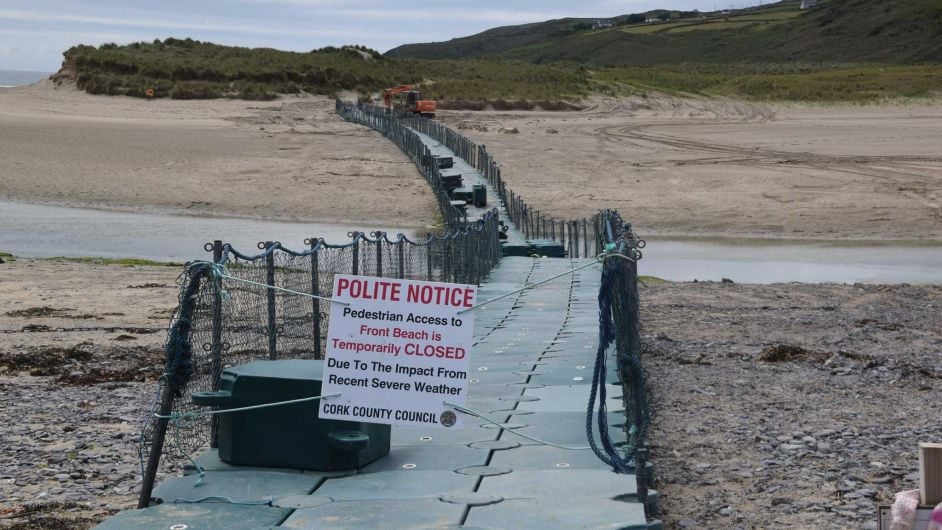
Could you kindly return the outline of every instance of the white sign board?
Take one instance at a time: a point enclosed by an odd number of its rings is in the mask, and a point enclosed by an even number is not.
[[[461,415],[443,402],[464,406],[466,402],[474,319],[474,311],[458,313],[475,305],[477,286],[335,274],[332,300],[349,304],[331,303],[322,388],[322,395],[341,394],[320,401],[319,417],[383,424],[462,428]]]

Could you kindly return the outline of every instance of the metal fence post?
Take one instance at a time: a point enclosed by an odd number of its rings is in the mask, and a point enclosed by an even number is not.
[[[572,247],[572,222],[566,221],[565,229],[568,233],[568,237],[566,239],[566,244],[569,251],[569,257],[571,258],[574,253],[574,249]]]
[[[376,259],[375,276],[379,277],[383,277],[383,269],[382,240],[384,233],[380,231],[375,231],[376,253]]]
[[[400,238],[398,241],[398,279],[404,279],[405,277],[404,249],[406,243],[405,239]]]
[[[570,233],[574,235],[573,239],[576,258],[579,258],[579,238],[578,221],[572,221],[572,225],[570,229]]]
[[[268,358],[274,360],[278,358],[278,324],[276,320],[275,307],[275,289],[266,289],[266,298],[268,302]],[[275,252],[271,249],[275,243],[271,241],[265,241],[265,251],[267,254],[265,257],[265,284],[275,287]]]
[[[211,367],[211,387],[213,391],[218,391],[220,386],[222,367],[222,299],[221,286],[214,282],[212,290],[213,295],[212,310]],[[210,448],[218,448],[218,415],[213,415],[211,421]],[[215,240],[212,245],[213,257],[213,263],[221,263],[223,255],[223,244],[221,240]]]
[[[269,358],[273,360],[277,359],[277,334],[276,311],[276,302],[275,291],[272,289],[267,289],[267,323]],[[266,283],[270,286],[275,286],[275,269],[274,252],[272,248],[274,244],[272,241],[265,241],[266,261]]]
[[[601,233],[599,227],[599,221],[600,215],[596,213],[593,217],[593,224],[595,247],[595,253],[596,255],[600,254],[603,247],[601,239],[602,238]]]
[[[474,285],[481,285],[481,235],[483,234],[483,230],[480,232],[475,232],[474,236],[471,240],[471,243],[474,248],[474,255],[470,258],[474,263]]]
[[[352,266],[351,275],[359,275],[359,237],[360,233],[356,231],[351,233],[353,238],[352,253]]]
[[[584,250],[583,257],[589,258],[589,245],[587,229],[587,225],[588,223],[586,218],[582,219],[583,238],[583,242]]]
[[[628,321],[628,354],[635,359],[635,364],[640,365],[641,348],[640,325],[640,300],[638,286],[637,261],[623,261],[627,285],[626,294],[628,306],[625,311]],[[644,376],[638,368],[628,372],[634,376],[631,382],[632,387],[631,391],[633,404],[632,411],[632,423],[642,430],[646,429],[644,408],[646,400]],[[637,475],[639,481],[638,488],[639,500],[647,506],[647,485],[646,470],[642,469]],[[638,437],[639,442],[636,453],[640,456],[637,463],[643,466],[645,462],[646,449],[644,445],[644,435]]]
[[[156,421],[154,436],[143,477],[142,488],[137,505],[138,509],[146,508],[150,505],[151,495],[155,484],[157,471],[162,453],[169,421],[168,416],[172,413],[174,396],[171,382],[165,382],[161,397],[160,406],[158,412],[159,417]]]
[[[314,339],[314,353],[315,359],[322,359],[320,339],[321,333],[320,300],[316,298],[312,298],[312,331]],[[311,291],[314,296],[320,296],[319,283],[319,254],[318,249],[319,239],[314,237],[310,237],[311,259]]]

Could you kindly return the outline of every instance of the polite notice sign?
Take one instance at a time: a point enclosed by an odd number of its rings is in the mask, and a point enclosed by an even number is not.
[[[332,300],[350,304],[332,303],[330,312],[322,393],[341,395],[321,400],[319,416],[324,418],[399,425],[415,425],[448,428],[462,428],[461,415],[443,402],[464,406],[467,398],[469,360],[474,324],[474,311],[458,313],[475,305],[477,286],[335,274]]]

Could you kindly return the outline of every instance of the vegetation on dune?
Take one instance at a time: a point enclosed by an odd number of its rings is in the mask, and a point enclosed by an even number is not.
[[[470,60],[456,61],[431,61],[408,59],[386,59],[375,51],[360,47],[324,48],[306,53],[224,46],[187,39],[172,39],[121,46],[106,44],[98,47],[76,46],[65,52],[66,70],[73,70],[78,87],[90,93],[146,97],[148,88],[153,91],[153,97],[169,97],[177,99],[236,98],[255,100],[274,99],[277,95],[303,93],[331,95],[343,91],[353,91],[366,95],[400,84],[419,84],[429,97],[454,102],[468,101],[509,102],[577,100],[588,94],[589,83],[586,74],[577,68],[521,63]]]

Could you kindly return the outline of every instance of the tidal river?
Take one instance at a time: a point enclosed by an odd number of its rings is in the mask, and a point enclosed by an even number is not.
[[[81,257],[134,258],[181,262],[209,257],[203,249],[205,243],[218,239],[228,243],[244,254],[258,254],[258,241],[280,241],[284,247],[296,250],[305,250],[304,239],[312,237],[324,238],[328,243],[343,244],[350,241],[348,230],[357,230],[368,232],[378,227],[266,221],[231,218],[213,218],[173,215],[118,212],[103,210],[30,204],[0,201],[0,251],[24,257],[51,257],[58,256]],[[400,231],[411,238],[417,236],[414,229],[386,228],[392,240]]]
[[[263,221],[242,219],[117,212],[93,209],[38,205],[0,201],[0,251],[26,257],[76,256],[142,258],[160,261],[184,261],[208,258],[202,245],[215,239],[231,243],[243,253],[257,253],[257,243],[262,240],[278,240],[286,247],[298,250],[305,248],[304,239],[313,236],[338,244],[349,241],[347,232],[354,229],[367,232],[377,227]],[[821,282],[848,283],[942,283],[942,245],[904,245],[838,242],[782,242],[723,239],[699,240],[649,239],[639,266],[641,274],[677,281],[718,281],[726,277],[740,283]],[[400,231],[414,239],[416,230],[387,228],[391,238]]]

